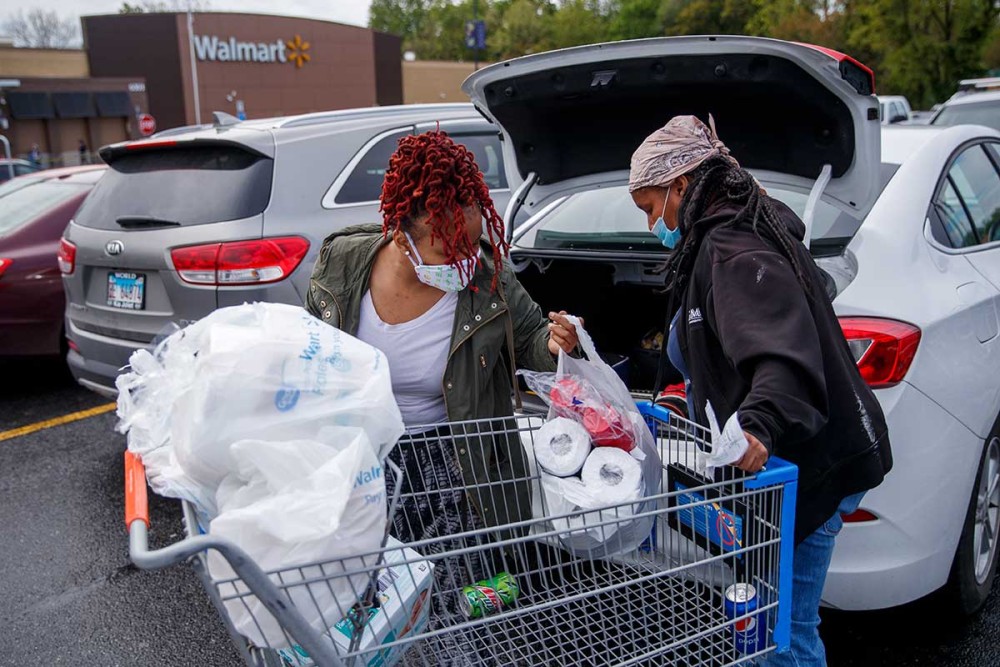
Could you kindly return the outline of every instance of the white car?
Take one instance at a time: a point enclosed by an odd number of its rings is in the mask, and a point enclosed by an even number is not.
[[[652,388],[651,360],[639,341],[663,330],[666,313],[659,266],[665,253],[625,189],[630,153],[649,132],[678,113],[713,114],[721,138],[770,193],[792,207],[806,221],[810,243],[859,366],[880,399],[888,419],[895,466],[882,485],[868,493],[839,536],[824,595],[826,605],[850,610],[886,608],[911,601],[949,584],[961,610],[972,612],[986,599],[995,573],[1000,499],[1000,334],[997,314],[1000,291],[1000,133],[984,127],[883,127],[865,68],[837,53],[771,40],[740,37],[664,38],[579,48],[519,59],[484,69],[464,85],[479,110],[502,128],[508,179],[515,193],[506,219],[523,206],[532,216],[513,232],[513,257],[521,281],[544,308],[561,307],[586,317],[600,350],[632,357],[630,384],[636,390]]]
[[[963,124],[977,124],[1000,129],[1000,90],[991,89],[981,92],[976,88],[969,91],[958,93],[941,106],[929,122],[932,125],[949,126]]]
[[[881,124],[894,124],[911,120],[912,116],[912,110],[908,100],[905,96],[895,96],[879,95],[878,98],[880,108]]]

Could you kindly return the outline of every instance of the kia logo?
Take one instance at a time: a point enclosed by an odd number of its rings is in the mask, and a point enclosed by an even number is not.
[[[124,245],[122,241],[116,240],[112,240],[107,243],[105,247],[105,251],[107,255],[112,256],[116,256],[122,254],[124,251]]]

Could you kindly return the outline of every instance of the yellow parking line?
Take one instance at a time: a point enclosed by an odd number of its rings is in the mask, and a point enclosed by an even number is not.
[[[12,439],[57,426],[85,419],[112,411],[116,408],[116,403],[108,403],[97,407],[69,414],[6,431],[0,432],[0,441]]]

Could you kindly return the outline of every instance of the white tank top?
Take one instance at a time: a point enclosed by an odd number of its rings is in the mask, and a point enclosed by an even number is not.
[[[430,309],[413,320],[398,324],[388,324],[382,321],[374,307],[370,290],[363,297],[357,338],[384,352],[388,360],[393,390],[405,424],[409,429],[415,426],[437,424],[447,421],[447,416],[442,384],[450,347],[458,298],[458,292],[448,292]]]

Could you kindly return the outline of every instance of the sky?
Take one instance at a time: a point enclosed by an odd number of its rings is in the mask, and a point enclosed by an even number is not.
[[[333,21],[362,26],[367,25],[370,0],[280,0],[207,0],[208,11],[226,11],[252,13],[276,14]],[[64,17],[68,16],[77,19],[82,15],[116,13],[123,3],[119,0],[3,0],[0,12],[0,24],[11,14],[19,10],[28,11],[36,7],[48,10],[54,10]]]

